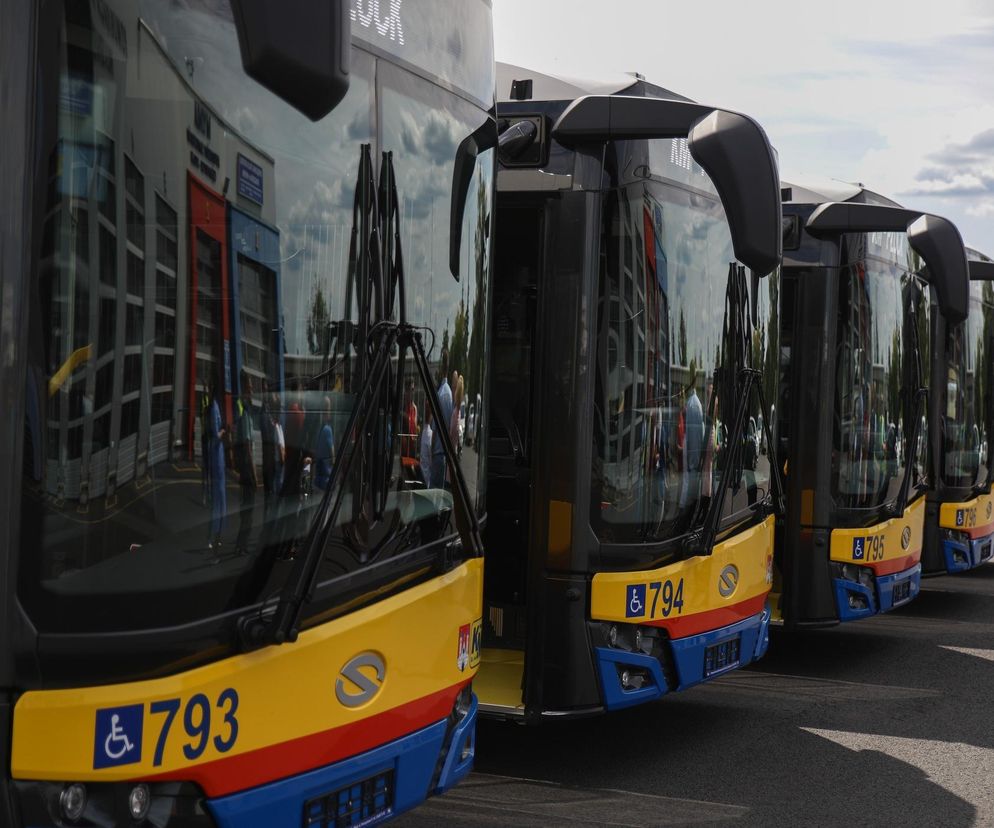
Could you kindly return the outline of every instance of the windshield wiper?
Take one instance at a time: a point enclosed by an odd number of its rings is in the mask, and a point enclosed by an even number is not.
[[[368,498],[375,519],[385,513],[395,446],[399,444],[400,412],[407,351],[411,352],[423,391],[437,423],[445,421],[432,380],[420,330],[407,322],[399,212],[392,153],[382,154],[378,210],[369,147],[363,144],[354,210],[354,220],[346,295],[345,319],[351,314],[353,287],[357,292],[359,321],[355,329],[356,370],[359,392],[346,428],[341,451],[303,545],[272,612],[244,617],[238,624],[243,646],[249,649],[297,640],[302,610],[312,597],[325,548],[338,519],[354,469],[360,479],[353,489],[353,523],[359,518]],[[453,510],[459,540],[445,547],[451,553],[457,543],[472,557],[483,556],[480,528],[467,485],[447,429],[437,429],[452,484]],[[341,322],[337,331],[335,352],[344,343],[343,359],[350,382],[351,323]],[[372,468],[370,473],[355,464],[358,456],[366,457]],[[394,294],[398,299],[399,322],[392,321]],[[397,371],[392,398],[390,381],[392,369]],[[397,368],[391,365],[396,350]],[[379,544],[381,550],[391,538]]]
[[[772,489],[773,511],[779,517],[783,515],[785,507],[783,485],[773,452],[773,444],[769,424],[769,414],[762,385],[762,372],[748,366],[751,342],[751,327],[748,312],[748,295],[744,268],[732,262],[729,269],[722,339],[723,345],[722,365],[716,368],[705,436],[709,443],[713,443],[709,435],[716,421],[715,416],[723,411],[731,416],[732,428],[720,454],[714,451],[712,461],[713,475],[719,457],[724,461],[718,490],[709,496],[707,510],[701,521],[696,513],[694,523],[699,529],[689,534],[684,545],[686,552],[693,555],[711,555],[715,545],[728,488],[738,491],[743,473],[742,460],[742,446],[752,393],[757,393],[763,417],[763,428],[770,454],[770,484]],[[703,466],[706,450],[700,459]],[[720,394],[720,404],[715,401]]]
[[[914,393],[914,423],[910,440],[904,473],[901,485],[897,498],[887,512],[892,517],[900,517],[904,514],[910,495],[911,481],[916,460],[917,448],[921,430],[921,424],[924,414],[924,407],[928,398],[929,390],[923,386],[916,389]]]

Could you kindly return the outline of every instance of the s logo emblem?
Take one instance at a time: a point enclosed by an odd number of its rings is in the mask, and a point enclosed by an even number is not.
[[[901,545],[903,550],[907,550],[909,548],[911,540],[911,535],[912,535],[910,526],[905,526],[901,536]]]
[[[739,571],[735,565],[729,564],[720,572],[718,583],[718,590],[721,596],[726,598],[731,596],[737,588],[739,580]]]
[[[380,655],[368,651],[359,654],[348,661],[342,668],[335,684],[336,697],[342,705],[351,708],[357,707],[371,700],[380,690],[384,682],[386,669],[384,661]],[[366,673],[362,671],[362,667],[371,668],[375,673],[375,680]]]

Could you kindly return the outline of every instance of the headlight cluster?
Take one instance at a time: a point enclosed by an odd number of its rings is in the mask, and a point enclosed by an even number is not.
[[[15,781],[23,824],[38,828],[60,828],[64,826],[92,828],[114,825],[130,826],[134,828],[214,828],[215,824],[205,807],[203,793],[194,784],[178,782],[148,784],[141,782],[102,783]]]

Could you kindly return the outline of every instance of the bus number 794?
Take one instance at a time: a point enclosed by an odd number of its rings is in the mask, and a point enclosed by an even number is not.
[[[675,587],[672,580],[650,583],[649,587],[652,593],[651,617],[668,617],[675,611],[677,615],[682,614],[683,602],[684,579],[680,578]]]

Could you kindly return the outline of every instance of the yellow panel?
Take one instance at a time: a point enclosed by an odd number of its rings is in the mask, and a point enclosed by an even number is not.
[[[654,570],[613,573],[599,573],[594,576],[591,591],[591,617],[596,620],[657,624],[670,627],[673,636],[686,635],[717,628],[741,619],[742,615],[760,612],[772,584],[774,519],[771,515],[764,521],[716,545],[711,556],[696,556]],[[721,577],[732,570],[736,582],[731,590]]]
[[[889,571],[893,568],[887,565],[899,561],[905,562],[910,557],[920,558],[922,545],[925,508],[925,497],[920,497],[916,502],[909,506],[901,517],[893,518],[870,527],[837,529],[831,530],[830,549],[830,560],[851,563],[855,562],[880,567]]]
[[[473,686],[481,704],[512,708],[523,709],[522,692],[522,685],[524,665],[524,652],[519,650],[497,649],[484,648],[482,652],[482,663]]]
[[[170,677],[132,683],[75,689],[27,692],[17,701],[14,718],[12,775],[19,779],[102,781],[142,778],[190,768],[365,721],[469,681],[477,669],[482,609],[482,559],[473,559],[439,577],[302,633],[296,642],[235,656]],[[97,710],[135,706],[141,721],[140,762],[95,770]],[[358,706],[346,706],[335,697],[342,667],[364,652],[381,658],[386,672],[379,682],[372,667],[357,669],[380,688]],[[191,730],[198,731],[206,707],[210,710],[210,723],[202,754],[190,760]],[[170,729],[165,728],[170,704],[177,708]],[[358,684],[343,684],[346,695],[356,696]],[[237,720],[237,739],[231,728],[230,718]]]
[[[968,531],[973,535],[978,537],[994,531],[994,494],[986,494],[969,501],[960,503],[942,503],[940,507],[939,522],[939,527],[955,530]]]

